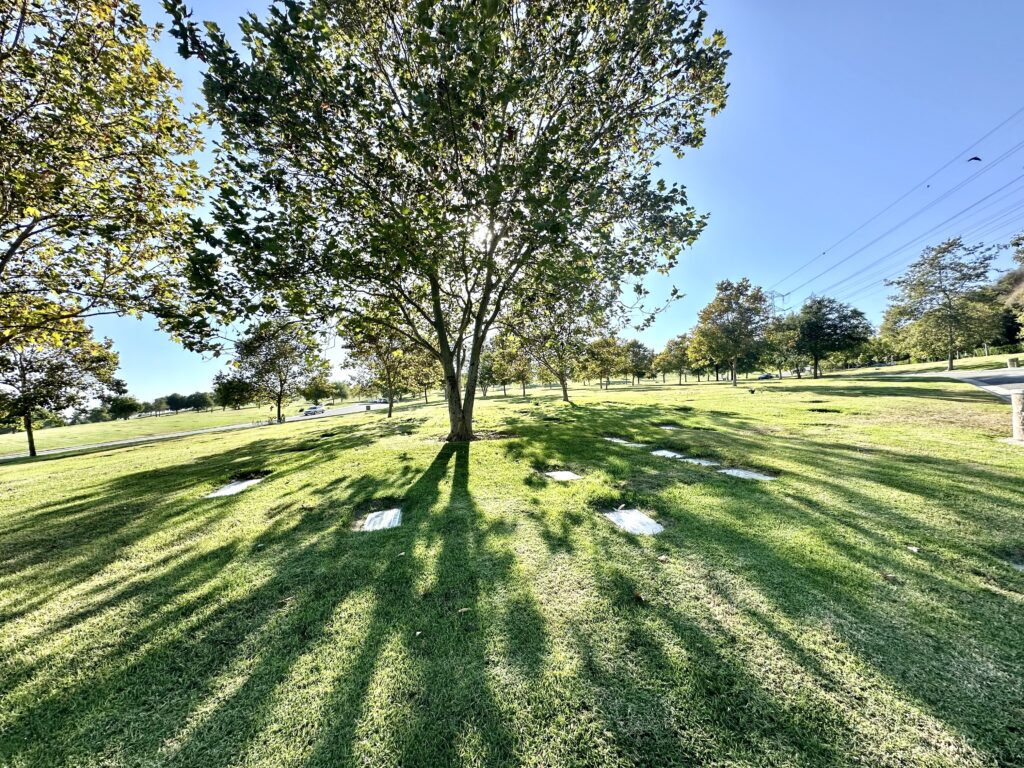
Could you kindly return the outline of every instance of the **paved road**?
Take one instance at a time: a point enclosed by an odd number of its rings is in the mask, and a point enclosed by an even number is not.
[[[38,451],[38,456],[61,454],[100,448],[125,446],[158,441],[193,435],[272,426],[266,422],[248,423],[207,428],[196,430],[150,435],[92,444],[72,446]],[[323,414],[311,416],[296,415],[287,418],[287,423],[320,419],[366,411],[368,403],[360,403],[338,408],[328,409]],[[27,457],[27,453],[0,456],[0,462]],[[386,404],[368,404],[371,410],[387,409]]]
[[[937,376],[959,380],[979,387],[1002,399],[1009,401],[1011,391],[1024,391],[1024,369],[1020,368],[1014,369],[1004,368],[992,370],[973,370],[923,373],[914,375],[933,377]]]

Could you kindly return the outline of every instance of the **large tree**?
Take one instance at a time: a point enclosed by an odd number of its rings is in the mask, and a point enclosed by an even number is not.
[[[349,362],[362,370],[361,384],[365,388],[382,392],[388,403],[387,418],[392,417],[394,401],[407,389],[403,374],[407,368],[410,343],[405,337],[377,324],[354,323],[346,332]]]
[[[223,322],[279,304],[294,314],[325,320],[350,316],[391,324],[374,310],[382,300],[401,314],[390,328],[436,356],[444,372],[451,440],[471,440],[479,361],[485,340],[509,304],[553,286],[573,295],[601,287],[644,296],[643,278],[653,270],[669,270],[706,223],[687,203],[684,187],[654,178],[659,157],[701,145],[706,117],[725,105],[725,39],[720,32],[706,30],[702,0],[648,0],[642,3],[581,0],[419,0],[280,0],[265,19],[245,18],[242,51],[236,51],[215,26],[202,35],[181,0],[165,0],[184,56],[198,55],[206,64],[204,92],[223,137],[207,247],[193,257],[193,276],[201,303],[216,301]]]
[[[110,312],[164,311],[174,295],[182,249],[178,240],[188,229],[188,212],[197,202],[201,184],[192,155],[201,145],[196,121],[179,115],[176,76],[152,56],[150,44],[156,33],[142,22],[138,5],[130,0],[5,0],[0,3],[0,347],[24,337],[53,341],[63,333],[76,334],[75,319]]]
[[[1018,266],[1009,272],[1000,279],[997,288],[1006,306],[1014,315],[1019,327],[1024,328],[1024,232],[1013,237],[1007,246],[1013,250],[1013,258]]]
[[[638,382],[653,371],[653,366],[655,355],[653,349],[634,339],[625,342],[623,346],[625,357],[625,366],[622,372],[630,375],[631,384]]]
[[[598,328],[605,327],[610,323],[611,307],[614,297],[595,291],[577,295],[565,294],[558,290],[549,290],[546,295],[532,297],[510,314],[509,331],[519,339],[521,348],[537,365],[539,369],[560,385],[563,401],[569,402],[568,381],[581,367],[589,340],[595,336]]]
[[[824,297],[812,297],[807,300],[792,320],[797,333],[795,351],[810,358],[813,378],[820,377],[820,360],[828,355],[836,353],[847,352],[871,339],[873,329],[863,312],[832,298]]]
[[[311,380],[325,373],[329,367],[327,362],[320,356],[315,339],[296,322],[276,318],[259,322],[235,343],[235,365],[240,376],[251,384],[258,399],[271,402],[276,406],[276,417],[279,423],[284,421],[283,404]]]
[[[610,375],[626,370],[629,365],[624,345],[615,335],[605,335],[597,338],[589,343],[585,352],[583,367],[588,374],[596,377],[599,382],[599,386],[607,389],[610,383]]]
[[[886,318],[887,331],[898,336],[912,325],[926,338],[935,338],[947,358],[947,370],[952,370],[957,349],[983,342],[991,332],[992,315],[983,309],[991,300],[980,295],[988,280],[996,249],[978,244],[967,246],[957,237],[925,250],[901,277],[886,283],[896,287]]]
[[[506,385],[515,382],[520,384],[523,397],[527,394],[527,385],[533,380],[534,372],[532,360],[523,348],[521,339],[508,333],[498,335],[494,340],[493,347],[494,360],[493,365],[495,381],[503,386],[503,392],[507,395]]]
[[[223,410],[228,407],[237,410],[256,400],[257,394],[251,382],[235,372],[222,371],[216,374],[213,381],[213,399],[215,404],[221,406]]]
[[[58,412],[82,406],[90,399],[123,389],[122,382],[114,378],[119,359],[110,340],[96,341],[81,321],[76,321],[57,342],[10,343],[0,350],[0,418],[7,422],[18,421],[26,431],[30,456],[37,456],[33,428],[33,417],[40,412]]]
[[[653,369],[663,375],[663,382],[665,373],[675,373],[678,377],[678,383],[682,384],[685,373],[689,370],[689,358],[688,354],[689,342],[689,336],[685,333],[668,340],[664,349],[654,357]]]
[[[800,379],[805,359],[798,350],[799,331],[796,313],[786,315],[773,318],[765,327],[763,341],[760,351],[762,364],[769,369],[777,369],[780,379],[784,370],[793,370]]]
[[[135,398],[128,395],[114,395],[105,401],[106,408],[112,419],[120,419],[127,420],[139,413],[146,411],[144,405]]]
[[[692,336],[691,349],[695,358],[728,364],[733,385],[737,385],[737,372],[740,361],[757,353],[763,338],[764,331],[772,317],[771,306],[766,295],[760,287],[753,286],[746,277],[737,282],[726,280],[717,283],[715,298],[699,312],[697,325]]]

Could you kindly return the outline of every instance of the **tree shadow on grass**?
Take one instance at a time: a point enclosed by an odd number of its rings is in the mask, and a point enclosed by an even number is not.
[[[363,475],[322,493],[321,503],[274,516],[254,539],[204,548],[204,539],[231,515],[232,501],[193,499],[186,503],[146,498],[152,525],[127,533],[107,524],[97,510],[91,520],[111,548],[122,550],[160,527],[174,529],[202,518],[188,533],[195,537],[125,578],[90,585],[47,631],[83,633],[110,626],[102,644],[88,643],[66,658],[52,652],[28,662],[9,655],[3,668],[7,713],[0,729],[0,760],[53,764],[140,760],[210,766],[234,764],[249,751],[274,755],[277,729],[296,721],[306,733],[284,735],[311,766],[353,763],[370,748],[382,750],[383,761],[412,765],[456,764],[469,752],[494,765],[509,763],[514,743],[505,726],[508,713],[489,693],[487,636],[501,636],[503,652],[526,675],[537,674],[548,646],[543,621],[527,589],[509,584],[512,555],[488,542],[491,536],[511,536],[505,525],[486,525],[469,491],[469,444],[445,446],[415,480],[406,466],[384,477]],[[403,526],[370,534],[353,532],[350,523],[361,507],[381,495],[403,498]],[[155,478],[130,475],[104,488],[108,505],[123,491]],[[45,639],[30,627],[6,644],[8,650]],[[79,575],[84,578],[113,563],[114,556],[92,558]],[[307,706],[305,686],[316,688],[315,711],[296,714],[291,705]],[[81,543],[91,532],[79,520],[64,535]],[[248,445],[233,453],[252,456],[273,446]],[[200,511],[205,507],[219,510],[210,521]],[[214,475],[239,456],[227,456]],[[78,552],[70,543],[62,551],[66,557]],[[61,515],[45,518],[58,526]]]
[[[1024,733],[1014,724],[1024,716],[1020,648],[1023,624],[1007,617],[1020,615],[1024,580],[995,558],[993,542],[1019,531],[1019,476],[1009,468],[882,447],[845,446],[797,436],[757,437],[722,415],[722,432],[666,436],[658,443],[687,453],[732,459],[732,464],[782,470],[783,483],[753,484],[648,455],[645,450],[600,441],[607,433],[641,441],[650,434],[651,408],[620,405],[611,413],[596,409],[583,428],[558,425],[520,426],[521,440],[507,447],[509,458],[536,463],[568,463],[581,468],[600,466],[613,484],[639,488],[633,500],[661,512],[672,536],[681,530],[684,549],[708,559],[725,573],[740,576],[767,599],[776,615],[743,609],[795,657],[797,663],[826,691],[841,686],[777,622],[829,622],[859,658],[889,683],[909,705],[922,707],[982,752],[1001,761],[1024,753]],[[819,712],[764,715],[778,731],[777,748],[805,727],[829,728],[834,735],[822,741],[813,732],[798,749],[811,764],[836,764],[855,739],[847,728],[838,728],[823,702]],[[610,672],[598,698],[611,702],[622,690],[626,707],[637,706],[648,686],[655,685],[643,664],[628,664]],[[746,696],[762,697],[742,669],[718,659],[684,617],[666,618],[685,647],[696,647],[728,677],[742,683]],[[702,486],[702,497],[714,499],[713,515],[681,507],[675,490],[684,482]],[[779,527],[809,536],[811,548],[788,546],[773,533]],[[630,744],[636,735],[621,726],[622,714],[611,712],[608,726]],[[651,715],[670,741],[672,708],[667,702],[663,715]],[[607,588],[630,611],[631,588]],[[740,721],[715,711],[715,722],[734,722],[723,732],[742,731]],[[766,700],[743,703],[739,705],[766,712]],[[908,544],[920,544],[926,554],[910,555]],[[768,740],[759,723],[744,726]],[[658,700],[648,700],[648,712],[656,712]],[[651,461],[659,461],[657,474],[650,476]],[[717,590],[725,601],[735,599],[724,589]],[[552,553],[567,545],[555,538]],[[736,747],[754,748],[742,737]],[[665,666],[652,657],[651,670]],[[611,553],[597,559],[615,562]]]

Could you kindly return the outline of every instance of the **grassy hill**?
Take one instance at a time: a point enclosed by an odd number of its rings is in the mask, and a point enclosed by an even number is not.
[[[944,372],[948,366],[944,360],[939,362],[909,363],[875,368],[870,366],[865,368],[842,372],[845,375],[851,375],[885,373],[889,374],[902,373],[913,373]],[[956,370],[980,370],[1001,369],[1006,367],[1008,358],[1018,357],[1024,366],[1024,353],[1013,353],[963,358],[955,361],[954,366]]]
[[[577,390],[573,406],[548,395],[486,399],[479,404],[480,442],[446,445],[443,407],[407,404],[390,420],[374,413],[0,465],[0,765],[83,765],[312,766],[375,765],[627,765],[986,766],[1019,764],[1024,751],[1024,571],[1024,512],[1020,503],[1024,452],[999,442],[1008,429],[1006,404],[957,382],[829,379],[758,383],[755,393],[723,385]],[[655,446],[777,475],[774,482],[746,481],[649,453]],[[658,537],[636,537],[616,529],[599,513],[623,505],[643,509],[666,527]],[[405,519],[398,529],[362,534],[352,525],[369,511],[400,505]],[[271,474],[238,497],[203,498],[230,478],[259,471]],[[573,484],[552,483],[542,472],[558,468],[584,476]],[[645,442],[647,449],[611,444],[603,436]]]

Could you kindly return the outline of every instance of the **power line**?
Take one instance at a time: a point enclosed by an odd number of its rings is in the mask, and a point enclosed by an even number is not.
[[[866,244],[857,249],[831,266],[787,292],[788,295],[803,288],[841,265],[880,241],[964,187],[984,173],[990,170],[1017,152],[1024,148],[1024,141],[1021,141],[990,164],[947,191]]]
[[[1004,223],[1004,218],[1008,221],[1020,210],[1024,207],[1024,200],[1018,200],[1012,204],[988,216],[960,232],[960,237],[975,238],[1001,227]],[[917,237],[824,289],[820,293],[826,293],[856,277],[877,264],[908,249],[920,241],[927,239],[931,234],[959,217],[985,199],[984,198],[928,230]],[[984,233],[979,233],[983,227],[991,227]],[[975,212],[991,207],[991,203]],[[1000,198],[993,202],[1001,202]],[[1023,174],[1018,179],[1024,178]],[[995,223],[995,227],[990,226]]]
[[[948,161],[930,175],[910,188],[904,193],[850,232],[845,235],[823,251],[772,285],[769,289],[774,289],[821,258],[869,225],[900,203],[922,186],[959,160],[967,153],[1002,128],[1024,113],[1024,105],[1012,114],[970,145],[956,154]]]
[[[956,213],[907,243],[862,267],[845,278],[822,290],[821,293],[825,293],[839,286],[859,274],[928,236],[937,229],[947,224],[1023,178],[1024,173],[998,188],[966,208]],[[854,256],[887,237],[898,228],[925,210],[925,208],[908,217],[869,243],[827,269],[815,275],[809,280],[804,282],[791,291],[789,295],[812,283]],[[1017,147],[1024,147],[1024,140]]]
[[[844,294],[841,300],[848,301],[854,297],[860,295],[864,298],[873,295],[884,287],[886,282],[902,273],[910,264],[912,260],[904,263],[898,268],[882,277]],[[993,232],[1001,230],[998,236],[993,239],[998,241],[1011,236],[1019,231],[1024,221],[1024,216],[1017,216],[1011,227],[1006,227],[1007,222],[1001,223],[976,236],[983,237]],[[869,290],[876,286],[881,286],[873,290]],[[865,295],[864,291],[869,291]]]

